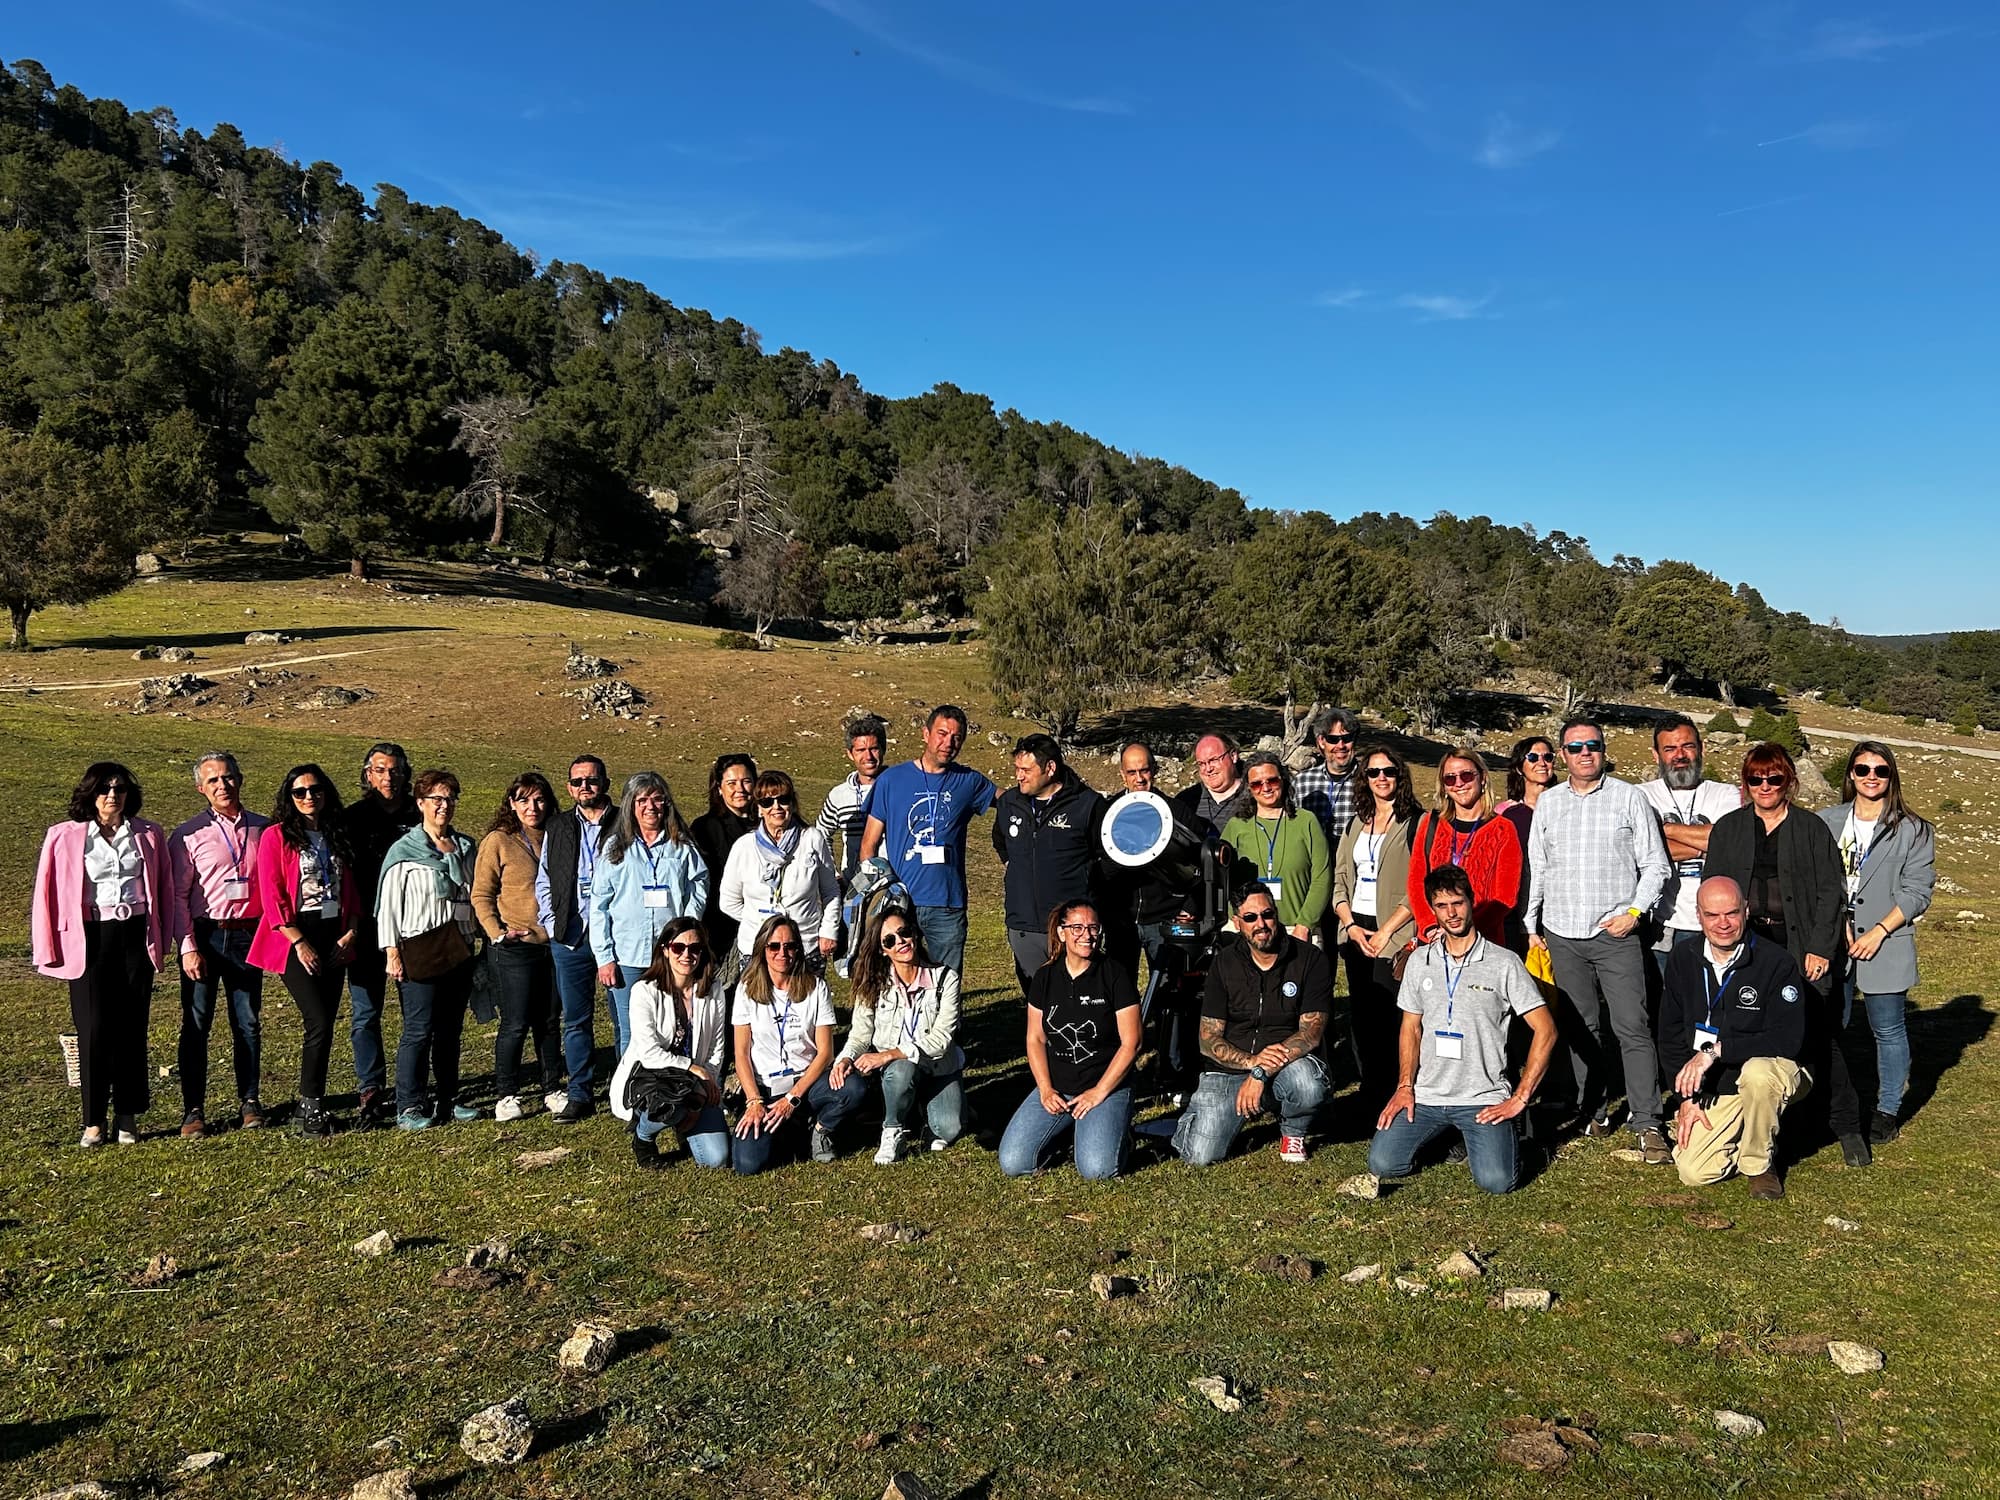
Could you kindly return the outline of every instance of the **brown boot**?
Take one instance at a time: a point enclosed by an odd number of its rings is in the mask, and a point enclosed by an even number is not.
[[[1748,1194],[1752,1199],[1763,1200],[1779,1200],[1785,1196],[1783,1180],[1775,1170],[1766,1170],[1765,1172],[1747,1177]]]

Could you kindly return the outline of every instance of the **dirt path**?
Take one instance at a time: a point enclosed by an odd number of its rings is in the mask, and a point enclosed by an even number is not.
[[[254,671],[271,670],[299,664],[352,657],[388,648],[375,647],[248,664],[231,668],[206,671],[200,674],[214,679]],[[92,682],[0,684],[0,692],[17,693],[67,691],[85,691],[139,686],[151,678]],[[163,672],[155,672],[152,678],[170,674]],[[175,663],[164,663],[167,668]]]
[[[2000,761],[2000,749],[1994,749],[1935,743],[1875,734],[1862,734],[1857,732],[1801,725],[1801,729],[1809,738],[1819,736],[1847,741],[1867,739],[1895,747],[1965,755]]]

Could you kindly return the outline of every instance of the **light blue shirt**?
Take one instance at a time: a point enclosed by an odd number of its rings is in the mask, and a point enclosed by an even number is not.
[[[692,841],[675,843],[663,837],[651,847],[635,840],[617,863],[600,854],[595,870],[589,918],[590,944],[597,962],[642,967],[651,963],[655,937],[679,916],[702,917],[707,903],[707,867]]]

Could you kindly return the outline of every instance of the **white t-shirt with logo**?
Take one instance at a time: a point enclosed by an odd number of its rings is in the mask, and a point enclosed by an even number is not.
[[[751,1063],[766,1091],[783,1092],[790,1089],[812,1063],[817,1053],[817,1027],[835,1024],[835,1014],[825,982],[814,978],[805,993],[796,1003],[784,993],[775,993],[771,1004],[763,1005],[751,1000],[740,983],[735,993],[731,1017],[732,1025],[751,1027]],[[805,988],[806,980],[795,981],[794,990]]]
[[[1663,780],[1655,779],[1639,783],[1637,788],[1664,824],[1711,825],[1742,805],[1739,788],[1722,782],[1705,779],[1689,792],[1670,789]],[[1702,877],[1703,860],[1672,861],[1662,895],[1649,915],[1669,928],[1692,931],[1700,927],[1695,896]]]

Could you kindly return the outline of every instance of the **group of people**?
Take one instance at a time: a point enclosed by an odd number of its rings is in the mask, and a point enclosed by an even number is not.
[[[219,1009],[229,1015],[239,1124],[262,1126],[260,1007],[266,975],[279,975],[302,1018],[297,1128],[329,1134],[326,1080],[341,992],[346,992],[361,1124],[417,1130],[481,1114],[459,1094],[467,1009],[497,1012],[494,1117],[509,1121],[542,1104],[566,1125],[595,1112],[598,990],[607,993],[616,1067],[607,1092],[642,1168],[658,1168],[670,1128],[696,1164],[753,1173],[781,1160],[835,1160],[846,1121],[879,1103],[878,1164],[896,1163],[922,1135],[943,1150],[969,1128],[960,1033],[970,822],[991,811],[1032,1086],[1000,1136],[1000,1166],[1011,1176],[1043,1170],[1065,1152],[1093,1179],[1125,1169],[1147,1016],[1191,924],[1196,892],[1105,859],[1100,834],[1112,801],[1085,784],[1046,735],[1018,741],[1008,790],[958,761],[967,715],[945,704],[930,712],[916,759],[886,766],[887,726],[870,716],[842,726],[851,769],[808,823],[791,777],[738,751],[715,760],[704,812],[688,820],[657,772],[630,774],[617,801],[604,760],[584,753],[567,768],[567,806],[539,771],[516,776],[478,839],[458,829],[459,781],[385,742],[369,748],[352,805],[318,764],[290,768],[267,817],[246,809],[237,758],[217,749],[193,765],[204,809],[169,833],[144,817],[138,779],[112,761],[89,766],[37,864],[32,927],[37,967],[70,983],[87,1147],[133,1141],[151,1089],[145,1051],[154,974],[179,959],[181,1135],[207,1134],[209,1043]],[[1699,729],[1676,716],[1654,730],[1658,778],[1638,785],[1609,776],[1604,729],[1585,716],[1515,746],[1498,802],[1477,751],[1447,752],[1427,807],[1402,756],[1336,708],[1312,726],[1317,758],[1302,770],[1209,733],[1194,745],[1195,783],[1166,803],[1180,832],[1213,848],[1227,883],[1228,930],[1197,957],[1200,1070],[1164,1135],[1188,1164],[1220,1162],[1247,1121],[1275,1115],[1280,1157],[1303,1162],[1329,1096],[1339,1047],[1352,1046],[1376,1174],[1407,1176],[1433,1138],[1455,1132],[1478,1186],[1501,1193],[1516,1185],[1523,1123],[1613,1136],[1611,1102],[1622,1092],[1640,1156],[1703,1183],[1740,1171],[1759,1197],[1782,1194],[1774,1143],[1785,1110],[1816,1093],[1851,1165],[1894,1136],[1910,1064],[1904,1014],[1916,976],[1913,928],[1934,886],[1932,827],[1904,805],[1894,754],[1865,740],[1849,755],[1840,804],[1816,816],[1793,805],[1797,768],[1779,745],[1755,746],[1736,786],[1704,778]],[[1875,1038],[1880,1091],[1869,1123],[1847,1069],[1847,1020],[1857,998]],[[1154,752],[1134,741],[1118,757],[1124,792],[1154,791]],[[381,1024],[390,979],[403,1019],[390,1081]],[[851,980],[844,1042],[827,973]],[[1335,1024],[1335,961],[1346,973],[1347,1028]]]

